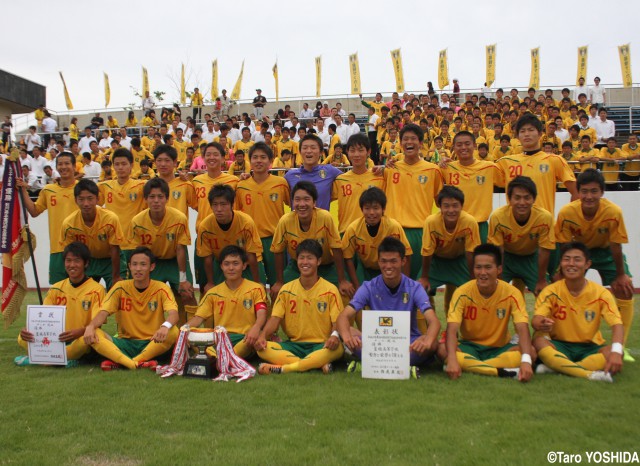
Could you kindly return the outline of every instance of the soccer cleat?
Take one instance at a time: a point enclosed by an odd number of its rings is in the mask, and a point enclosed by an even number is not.
[[[552,374],[556,373],[555,371],[544,364],[540,363],[535,369],[535,373],[539,375],[542,374]]]
[[[325,374],[329,374],[333,372],[333,365],[330,363],[326,363],[328,364],[323,365],[321,369],[324,375]]]
[[[106,360],[102,362],[100,368],[104,371],[110,371],[114,370],[121,369],[122,366],[119,364],[109,360]]]
[[[358,361],[354,361],[356,360],[350,362],[347,368],[347,372],[350,373],[354,373],[363,371],[362,370],[361,365],[362,364]]]
[[[262,375],[277,374],[281,374],[282,372],[282,366],[265,363],[261,363],[258,367],[258,373]]]
[[[507,369],[499,368],[497,369],[498,373],[498,377],[507,378],[513,378],[517,379],[518,375],[519,375],[520,369],[518,368],[509,368]]]
[[[410,377],[413,379],[419,379],[420,377],[420,371],[418,367],[416,366],[410,366]]]
[[[626,348],[624,349],[623,360],[624,362],[628,362],[632,363],[636,361],[635,359]]]
[[[30,365],[30,361],[28,356],[24,355],[22,356],[18,356],[14,358],[14,364],[18,366],[26,366]]]
[[[613,379],[610,373],[602,371],[594,371],[589,375],[588,379],[592,381],[600,381],[604,382],[613,383]]]
[[[151,360],[147,361],[143,361],[137,364],[137,368],[148,368],[153,371],[155,371],[158,364],[156,360]]]

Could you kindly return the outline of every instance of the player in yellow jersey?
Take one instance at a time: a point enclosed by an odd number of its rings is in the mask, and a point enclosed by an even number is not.
[[[155,370],[157,363],[154,359],[170,350],[179,335],[176,325],[179,319],[177,306],[170,288],[166,284],[149,278],[157,262],[154,255],[147,247],[137,247],[132,253],[128,263],[133,279],[120,281],[112,288],[103,302],[97,314],[85,328],[84,342],[107,359],[101,365],[102,370],[108,371],[122,367],[129,369],[147,367]],[[100,328],[110,316],[115,314],[118,324],[118,337],[112,337]]]
[[[274,154],[269,146],[262,142],[258,142],[249,150],[249,157],[251,165],[252,177],[239,182],[236,189],[236,195],[235,208],[250,216],[255,221],[263,248],[262,255],[268,283],[272,286],[276,280],[275,258],[270,249],[275,231],[279,220],[284,214],[284,206],[290,204],[290,192],[288,183],[281,177],[269,174],[269,167],[274,158]]]
[[[592,146],[596,143],[597,139],[597,134],[595,128],[588,126],[589,118],[586,114],[582,114],[579,118],[580,123],[579,126],[579,137],[581,138],[586,135],[589,136],[592,143]]]
[[[245,160],[248,158],[245,154],[244,151],[240,150],[234,154],[234,160],[231,164],[228,169],[228,173],[232,175],[239,176],[243,174],[249,174],[251,170],[250,164]]]
[[[536,368],[536,373],[558,372],[571,376],[585,378],[590,380],[613,382],[612,376],[621,370],[622,364],[624,330],[621,317],[611,293],[603,287],[585,278],[586,273],[591,265],[589,250],[583,243],[571,241],[562,246],[560,267],[563,278],[545,288],[537,298],[532,326],[538,333],[534,337],[533,343],[542,364]],[[607,347],[599,329],[603,318],[612,329],[612,344]]]
[[[235,352],[239,357],[246,358],[254,353],[254,346],[267,319],[267,307],[264,287],[260,284],[244,278],[243,273],[247,266],[248,257],[245,251],[240,246],[228,245],[220,253],[219,260],[224,276],[224,282],[210,289],[199,303],[195,316],[191,317],[186,324],[192,327],[197,327],[207,320],[212,319],[214,327],[223,326],[227,331]],[[207,347],[207,352],[215,358],[215,350]]]
[[[366,107],[374,109],[376,114],[380,117],[382,116],[382,108],[387,107],[386,103],[382,99],[382,94],[377,92],[373,101],[364,101],[362,94],[358,94],[361,100],[361,104]]]
[[[91,254],[85,243],[75,242],[66,246],[62,252],[65,272],[69,277],[52,285],[44,299],[43,305],[62,305],[66,307],[65,314],[65,331],[58,336],[59,340],[66,343],[67,367],[72,367],[77,365],[79,359],[90,351],[90,347],[85,344],[83,337],[86,325],[91,321],[94,312],[99,310],[105,295],[104,288],[86,275],[85,271],[90,266]],[[20,333],[18,339],[18,345],[27,351],[27,343],[34,341],[34,335],[23,328]],[[14,361],[15,365],[23,366],[29,364],[28,356],[17,356]]]
[[[537,186],[538,192],[535,205],[543,208],[551,213],[555,213],[555,202],[556,182],[559,181],[563,183],[574,200],[577,196],[575,184],[575,177],[571,169],[562,157],[552,154],[546,154],[540,151],[540,139],[543,128],[541,121],[534,114],[526,114],[516,123],[515,130],[524,150],[524,154],[505,156],[496,162],[499,168],[503,171],[506,185],[514,178],[521,175],[530,177]]]
[[[501,248],[503,255],[502,280],[508,283],[513,280],[514,284],[524,295],[524,285],[537,296],[547,284],[546,277],[550,259],[551,251],[555,251],[555,236],[553,228],[554,219],[552,214],[541,208],[534,205],[537,194],[536,186],[529,177],[519,176],[512,180],[507,191],[508,205],[498,208],[492,213],[489,223],[489,242]]]
[[[594,149],[592,146],[592,142],[590,136],[585,135],[580,138],[580,145],[579,149],[575,153],[576,159],[581,163],[577,164],[580,171],[584,171],[588,168],[596,168],[600,153],[598,149]]]
[[[624,327],[624,340],[626,344],[633,320],[634,312],[633,286],[625,255],[622,250],[622,245],[629,242],[621,208],[612,202],[603,198],[605,187],[603,175],[595,169],[587,169],[578,176],[578,187],[579,199],[564,206],[559,212],[555,227],[556,238],[558,243],[577,241],[584,243],[589,250],[592,269],[598,271],[604,286],[610,286],[618,307]],[[634,359],[625,350],[625,360],[630,362]]]
[[[183,129],[179,127],[175,131],[175,137],[172,146],[176,149],[178,156],[178,164],[186,159],[186,150],[188,147],[192,147],[191,141],[183,140]]]
[[[622,182],[623,188],[633,191],[637,191],[640,186],[640,147],[638,144],[638,136],[635,134],[630,134],[628,138],[628,143],[622,145],[622,149],[623,155],[627,160],[624,166],[624,172],[620,174],[620,181]]]
[[[124,241],[124,236],[118,216],[111,212],[98,206],[99,190],[95,182],[85,179],[81,179],[74,188],[74,197],[79,210],[71,214],[63,221],[58,239],[62,248],[72,243],[78,241],[88,246],[91,256],[91,261],[85,274],[98,282],[103,279],[108,290],[114,283],[122,279],[121,274],[126,274],[126,267],[123,260],[121,265],[121,252],[120,248]]]
[[[359,200],[363,191],[374,186],[380,188],[384,187],[384,177],[377,175],[366,167],[367,161],[371,152],[370,139],[362,133],[358,133],[351,136],[347,143],[347,152],[352,166],[352,170],[337,176],[332,185],[332,199],[338,201],[338,231],[343,234],[348,226],[354,221],[360,218]]]
[[[621,149],[616,147],[617,142],[615,137],[611,137],[607,139],[607,146],[602,148],[599,155],[599,161],[602,162],[602,166],[601,171],[604,177],[607,191],[620,190],[619,179],[619,175],[622,169],[622,165],[620,162],[626,159]]]
[[[246,126],[241,130],[242,139],[237,141],[233,146],[233,150],[236,157],[238,156],[238,152],[244,152],[245,160],[248,159],[249,149],[256,143],[251,140],[251,128]]]
[[[394,158],[402,152],[400,142],[398,138],[398,131],[396,127],[391,127],[388,132],[388,138],[382,143],[380,151],[380,164],[385,165],[388,158]]]
[[[178,178],[175,174],[176,172],[178,158],[176,148],[165,144],[158,147],[154,150],[153,155],[159,178],[163,179],[169,185],[169,193],[167,206],[177,209],[189,218],[189,208],[197,209],[197,202],[196,193],[192,183],[188,179],[187,170],[180,170]]]
[[[268,363],[259,365],[259,373],[264,375],[306,371],[320,368],[325,374],[332,371],[332,362],[340,358],[344,351],[336,327],[336,320],[343,308],[339,290],[332,284],[319,276],[319,269],[324,255],[323,248],[315,239],[305,239],[297,245],[295,254],[297,267],[300,271],[300,276],[282,287],[274,303],[271,316],[267,322],[255,346],[258,351],[259,357]],[[280,325],[289,340],[279,343],[266,341],[266,337],[277,331]]]
[[[249,214],[234,209],[236,193],[233,188],[227,185],[216,184],[211,190],[208,197],[213,213],[203,220],[197,229],[198,239],[196,245],[196,255],[202,259],[204,264],[204,276],[198,278],[199,285],[205,292],[214,286],[222,282],[224,278],[218,258],[222,249],[228,245],[236,245],[245,249],[248,255],[248,267],[245,271],[244,277],[256,282],[267,283],[262,258],[262,245],[256,224]]]
[[[420,159],[420,149],[424,134],[418,125],[410,124],[403,127],[400,133],[400,139],[404,160],[384,169],[385,191],[388,200],[386,212],[388,216],[397,220],[403,227],[413,251],[420,250],[422,243],[422,233],[425,220],[433,211],[434,199],[444,183],[443,177],[440,169],[437,165]],[[421,256],[413,253],[411,260],[411,269],[410,278],[417,279],[421,265]],[[406,207],[410,200],[411,208]]]
[[[447,185],[438,193],[437,202],[440,212],[431,215],[425,220],[421,252],[422,267],[419,280],[431,296],[435,295],[437,288],[442,285],[446,285],[449,290],[445,297],[445,313],[449,306],[449,300],[454,288],[462,285],[470,280],[472,267],[472,256],[474,248],[480,244],[479,230],[477,222],[471,214],[463,211],[465,195],[458,187]]]
[[[131,153],[133,158],[132,175],[133,177],[137,177],[140,171],[140,162],[144,159],[152,160],[153,158],[152,153],[141,146],[141,142],[139,138],[131,138]]]
[[[407,277],[410,270],[410,256],[414,253],[399,222],[385,215],[387,200],[386,196],[380,188],[374,186],[367,189],[362,193],[359,199],[359,204],[362,214],[360,218],[353,221],[347,228],[342,240],[342,246],[346,269],[352,282],[356,289],[365,281],[371,280],[381,274],[378,262],[378,247],[385,238],[392,237],[401,241],[405,248],[403,256],[408,259],[404,261],[403,272]]]
[[[155,127],[151,126],[147,129],[146,135],[141,138],[141,144],[147,151],[151,152],[153,151],[155,147],[155,143],[154,138],[156,131]]]
[[[350,162],[348,158],[344,153],[344,146],[341,144],[337,144],[334,148],[334,152],[332,156],[327,156],[322,160],[322,164],[330,164],[336,167],[346,167],[350,165]]]
[[[451,379],[458,379],[463,371],[484,375],[503,377],[516,377],[522,382],[528,382],[533,375],[532,364],[532,350],[527,310],[522,294],[514,287],[498,278],[502,270],[500,249],[490,243],[477,246],[473,253],[473,268],[475,279],[468,282],[458,288],[454,294],[447,316],[446,344],[439,347],[439,355],[446,363],[445,370]],[[520,341],[517,345],[511,343],[508,325],[511,318]]]
[[[299,166],[302,162],[299,153],[299,148],[295,141],[289,137],[290,135],[290,129],[285,126],[282,130],[282,138],[276,142],[276,157],[280,157],[284,149],[287,149],[291,152],[293,161],[294,161],[294,166]]]
[[[35,203],[30,199],[27,184],[23,179],[16,179],[16,185],[21,191],[24,206],[32,217],[36,217],[46,210],[48,211],[49,236],[50,240],[49,275],[49,283],[54,284],[66,278],[62,256],[63,246],[56,240],[60,234],[62,223],[69,215],[79,208],[74,201],[75,173],[76,160],[74,154],[67,152],[62,152],[56,158],[56,170],[60,176],[58,183],[48,184],[41,190]]]

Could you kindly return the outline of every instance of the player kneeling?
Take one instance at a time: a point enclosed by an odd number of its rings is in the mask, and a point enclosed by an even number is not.
[[[77,366],[79,359],[90,351],[90,347],[85,343],[82,337],[85,332],[85,326],[90,323],[93,313],[99,310],[105,295],[105,288],[85,274],[89,266],[91,257],[89,249],[83,242],[73,242],[65,247],[62,256],[67,278],[51,286],[44,300],[44,305],[66,305],[65,322],[65,331],[58,336],[59,340],[66,343],[67,367]],[[27,351],[29,342],[34,342],[34,335],[23,328],[18,338],[18,344]],[[29,365],[29,356],[17,356],[14,361],[16,365],[22,366]]]
[[[486,375],[504,377],[517,377],[522,382],[528,382],[532,376],[531,340],[529,330],[528,317],[522,293],[513,286],[497,278],[502,272],[500,248],[490,244],[476,246],[473,253],[473,270],[476,278],[459,287],[453,295],[447,317],[446,346],[440,345],[439,356],[447,362],[445,370],[451,379],[457,379],[463,371]],[[511,317],[519,337],[519,345],[510,344],[508,324]]]
[[[91,345],[94,350],[108,359],[101,364],[102,370],[113,370],[123,366],[129,369],[144,367],[155,369],[157,362],[153,359],[170,350],[179,335],[179,331],[175,326],[179,319],[177,304],[169,286],[149,277],[156,264],[156,256],[147,247],[138,247],[133,250],[129,259],[129,266],[133,279],[118,282],[111,289],[97,314],[85,329],[84,338],[86,344]],[[119,337],[112,337],[99,328],[104,324],[109,316],[117,313]],[[165,321],[165,311],[168,315]]]
[[[535,336],[534,345],[542,362],[536,369],[537,373],[557,372],[576,377],[586,378],[590,380],[613,382],[612,376],[622,369],[622,359],[624,330],[615,299],[608,289],[585,278],[585,274],[591,265],[589,250],[584,244],[577,242],[570,242],[562,245],[560,265],[562,279],[546,287],[537,298],[532,325],[535,330],[550,334]],[[611,326],[613,344],[607,347],[599,329],[602,317]]]
[[[218,258],[224,277],[224,282],[210,289],[203,298],[198,306],[196,314],[186,324],[192,327],[198,327],[206,320],[212,318],[214,326],[222,326],[227,330],[229,338],[234,347],[234,352],[242,358],[246,358],[254,352],[254,346],[267,319],[267,308],[264,289],[262,285],[253,281],[243,278],[243,274],[248,264],[248,256],[244,249],[234,245],[229,245],[222,249]],[[216,357],[214,348],[210,347],[206,350],[211,356]]]
[[[256,344],[259,357],[268,362],[259,365],[259,373],[265,375],[307,371],[313,369],[322,369],[325,374],[332,371],[332,363],[343,355],[344,349],[339,339],[339,335],[335,328],[335,322],[342,309],[342,300],[336,286],[318,276],[318,271],[323,253],[322,247],[317,240],[308,239],[301,242],[296,248],[297,266],[300,272],[300,277],[283,285],[273,306],[272,315],[266,324]],[[282,323],[283,330],[290,340],[280,343],[266,341],[266,335],[273,335]]]

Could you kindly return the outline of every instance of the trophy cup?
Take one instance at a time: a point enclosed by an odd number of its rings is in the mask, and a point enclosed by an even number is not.
[[[213,378],[215,369],[215,362],[213,358],[209,357],[206,353],[206,347],[216,345],[216,335],[213,329],[203,329],[191,328],[188,338],[189,346],[197,348],[197,354],[187,360],[182,376],[197,378],[209,379]]]

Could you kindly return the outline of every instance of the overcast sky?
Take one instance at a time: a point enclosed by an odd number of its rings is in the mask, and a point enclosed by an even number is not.
[[[396,88],[389,50],[401,47],[406,90],[424,90],[429,80],[437,87],[437,51],[448,47],[450,79],[459,78],[462,88],[480,88],[485,79],[485,45],[497,43],[497,65],[495,87],[526,87],[530,79],[530,48],[540,47],[541,87],[575,84],[578,46],[589,45],[588,83],[598,74],[605,84],[622,82],[617,46],[631,42],[632,67],[635,82],[640,82],[640,44],[632,42],[637,33],[640,2],[633,0],[608,2],[587,0],[572,3],[542,0],[537,2],[460,0],[449,2],[403,0],[395,2],[376,0],[360,1],[270,2],[247,0],[236,2],[189,2],[112,0],[105,2],[32,0],[28,2],[3,2],[4,45],[1,68],[47,87],[47,107],[61,111],[66,109],[58,71],[63,71],[75,109],[91,109],[104,107],[103,72],[110,74],[111,108],[139,102],[130,86],[141,89],[141,65],[147,66],[151,90],[167,91],[167,101],[178,101],[180,62],[186,63],[188,89],[198,86],[210,98],[212,59],[219,59],[219,88],[233,89],[243,58],[246,62],[241,98],[253,98],[257,86],[269,100],[274,98],[275,88],[271,69],[277,57],[280,77],[280,97],[315,96],[315,56],[323,55],[322,94],[346,94],[350,93],[348,55],[358,51],[363,92],[391,92]]]

